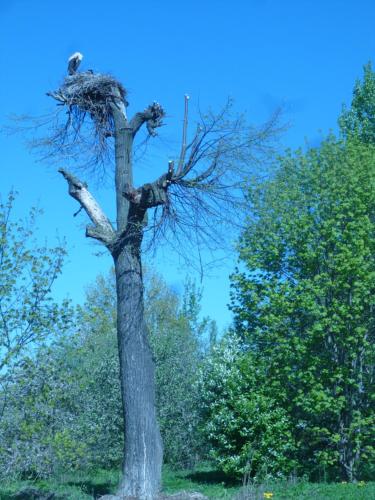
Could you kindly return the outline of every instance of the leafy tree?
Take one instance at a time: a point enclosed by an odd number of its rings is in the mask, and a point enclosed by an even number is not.
[[[12,377],[14,370],[31,351],[32,347],[68,327],[70,318],[69,308],[67,302],[59,305],[52,300],[51,289],[61,270],[65,252],[63,246],[49,248],[45,245],[38,245],[34,238],[37,217],[41,211],[31,209],[27,220],[15,220],[12,211],[15,199],[15,193],[11,192],[5,202],[0,202],[0,391],[0,418],[6,404],[7,398],[7,386]]]
[[[297,458],[302,471],[316,472],[323,469],[351,481],[358,476],[361,465],[372,459],[374,438],[371,405],[373,398],[375,255],[375,149],[353,137],[342,143],[331,137],[318,148],[283,157],[274,177],[259,183],[248,191],[252,214],[240,243],[240,259],[247,269],[232,276],[233,297],[232,308],[235,314],[236,327],[254,363],[265,370],[264,386],[268,397],[275,399],[292,421],[294,438],[298,448]]]
[[[107,279],[99,276],[94,285],[87,290],[87,298],[84,306],[79,307],[74,317],[76,325],[74,329],[45,346],[41,346],[33,357],[25,360],[16,372],[8,393],[9,409],[4,415],[3,438],[4,448],[1,453],[0,470],[3,475],[19,475],[29,477],[47,477],[71,469],[104,468],[117,466],[121,463],[122,451],[121,437],[123,428],[118,373],[118,360],[115,327],[114,281],[112,275]]]
[[[69,369],[77,373],[76,377],[79,381],[79,385],[76,389],[80,402],[77,417],[77,422],[80,429],[80,439],[85,443],[88,450],[88,466],[105,468],[118,467],[121,462],[123,443],[123,420],[121,405],[117,343],[116,332],[116,300],[114,276],[113,271],[106,276],[99,275],[93,284],[86,289],[86,300],[82,307],[79,307],[77,324],[78,330],[74,337],[79,348],[74,354],[71,350],[66,354],[77,362]]]
[[[341,131],[345,137],[352,135],[356,136],[363,142],[375,144],[375,74],[372,68],[371,61],[364,68],[363,81],[358,80],[355,85],[353,93],[353,97],[351,106],[348,110],[344,105],[343,111],[339,119],[339,123]]]
[[[1,476],[18,475],[29,477],[47,477],[68,469],[108,468],[120,466],[122,456],[122,440],[123,421],[118,377],[119,367],[116,332],[116,298],[114,272],[104,276],[99,276],[93,285],[87,288],[85,304],[78,308],[76,316],[76,329],[40,348],[36,356],[27,359],[17,369],[8,393],[9,411],[5,412],[2,433],[3,447],[0,451],[0,472]],[[146,295],[147,299],[146,318],[149,326],[151,343],[156,360],[157,406],[165,448],[165,458],[170,465],[188,466],[195,462],[198,447],[196,430],[197,421],[195,380],[201,352],[196,334],[183,306],[183,300],[174,292],[155,274],[148,272],[146,282]],[[192,289],[187,289],[184,296],[193,294]]]
[[[202,337],[205,333],[208,320],[199,320],[200,300],[200,295],[193,283],[187,281],[182,299],[176,293],[169,289],[160,277],[152,274],[146,281],[146,318],[150,333],[150,339],[156,362],[156,387],[158,414],[165,450],[164,449],[166,463],[181,467],[192,467],[200,455],[197,432],[198,420],[198,391],[195,383],[202,356]]]
[[[82,429],[76,419],[82,405],[76,371],[67,368],[74,362],[72,358],[68,359],[68,345],[63,349],[60,340],[48,346],[41,346],[36,356],[27,359],[16,369],[13,381],[8,390],[8,407],[4,414],[1,428],[0,477],[45,478],[68,469],[73,469],[84,466],[89,459],[86,443],[81,438]],[[64,376],[61,375],[64,368]]]
[[[207,444],[209,457],[214,460],[218,468],[232,477],[240,478],[244,475],[262,477],[266,474],[285,476],[295,468],[296,464],[292,457],[294,450],[294,444],[290,419],[286,412],[278,403],[277,399],[270,396],[264,388],[264,376],[258,362],[249,354],[244,357],[238,337],[228,333],[220,342],[213,346],[201,368],[199,380],[202,440]]]
[[[161,277],[148,270],[145,274],[145,317],[149,332],[151,345],[156,365],[156,398],[158,417],[164,444],[164,456],[167,463],[177,466],[189,466],[196,460],[197,448],[196,427],[197,423],[196,400],[197,396],[194,383],[200,360],[201,347],[199,341],[205,329],[206,321],[200,322],[198,318],[200,296],[192,284],[187,283],[182,298],[168,287]],[[114,274],[110,273],[106,278],[101,276],[97,278],[95,285],[88,289],[87,298],[80,315],[82,319],[80,335],[85,339],[86,361],[82,359],[83,366],[95,366],[112,367],[106,373],[108,385],[112,385],[112,390],[102,384],[95,388],[98,377],[93,377],[88,393],[93,393],[89,398],[99,398],[103,402],[98,405],[105,419],[119,419],[118,407],[108,404],[109,393],[113,401],[120,401],[116,395],[116,384],[110,382],[119,370],[116,351],[116,299]],[[118,430],[115,426],[110,439],[103,437],[118,452]],[[100,447],[102,455],[101,461],[106,461],[104,450],[109,447],[102,443]],[[112,429],[106,422],[105,429]],[[189,300],[191,307],[186,305]]]

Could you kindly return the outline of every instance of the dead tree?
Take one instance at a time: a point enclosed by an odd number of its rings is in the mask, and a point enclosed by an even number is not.
[[[241,118],[228,120],[229,104],[217,115],[210,113],[202,115],[192,139],[188,142],[188,96],[185,96],[185,107],[181,153],[166,165],[165,173],[152,182],[135,188],[133,180],[133,149],[135,138],[144,125],[150,137],[156,136],[156,129],[161,126],[165,113],[161,105],[155,102],[129,119],[127,115],[126,89],[111,76],[86,72],[67,76],[59,89],[48,94],[58,102],[57,110],[64,110],[63,121],[57,119],[52,124],[52,135],[38,142],[37,146],[47,147],[51,157],[64,158],[86,155],[85,164],[90,166],[105,163],[112,146],[114,151],[114,173],[117,213],[116,225],[111,222],[88,189],[87,184],[63,168],[59,170],[68,183],[69,193],[87,214],[93,224],[87,226],[86,235],[104,245],[112,255],[115,267],[117,298],[117,329],[125,434],[123,477],[117,493],[119,498],[156,499],[160,488],[162,457],[162,444],[155,408],[155,387],[153,354],[150,349],[144,315],[141,251],[142,241],[147,232],[149,242],[155,244],[158,236],[163,235],[177,248],[206,245],[210,248],[223,246],[226,232],[240,219],[243,181],[249,166],[262,153],[268,152],[269,141],[276,133],[276,115],[260,129],[246,128]]]

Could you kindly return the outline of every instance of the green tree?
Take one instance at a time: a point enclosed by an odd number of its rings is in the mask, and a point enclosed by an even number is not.
[[[60,339],[47,346],[40,346],[37,354],[24,360],[15,371],[13,379],[8,389],[8,407],[4,413],[1,428],[0,467],[0,477],[46,478],[67,469],[82,468],[89,460],[89,448],[81,436],[84,429],[87,435],[91,430],[80,425],[79,418],[83,404],[80,391],[81,380],[77,379],[78,371],[71,368],[75,361],[69,349],[77,346],[72,342],[66,344]]]
[[[45,245],[38,245],[34,237],[37,217],[41,212],[36,209],[31,209],[27,218],[15,220],[12,211],[15,199],[15,193],[11,192],[4,203],[0,199],[0,391],[0,417],[5,407],[7,396],[7,386],[13,374],[14,370],[35,345],[45,340],[50,336],[58,333],[69,326],[69,310],[67,302],[59,305],[52,300],[51,289],[61,270],[65,253],[64,247],[60,245],[54,248],[49,248]]]
[[[355,84],[351,106],[349,109],[345,106],[339,119],[339,123],[342,134],[346,137],[355,135],[363,142],[375,144],[375,75],[370,62],[364,66],[364,71],[363,80],[358,80]]]
[[[203,334],[207,321],[201,322],[198,318],[200,295],[191,283],[187,283],[182,297],[170,288],[159,275],[149,270],[145,274],[145,317],[150,337],[150,342],[156,365],[156,399],[159,422],[164,444],[164,459],[168,464],[182,466],[191,466],[196,459],[197,449],[196,427],[197,423],[195,377],[200,363],[201,349],[199,339]],[[94,285],[88,288],[86,301],[80,312],[80,336],[83,340],[82,346],[85,352],[86,360],[82,359],[80,366],[92,371],[93,376],[88,378],[89,384],[84,392],[89,400],[98,402],[98,412],[89,412],[85,414],[90,420],[90,413],[97,414],[105,424],[98,432],[104,436],[99,447],[101,455],[95,463],[106,463],[108,446],[113,447],[114,456],[118,456],[118,452],[121,447],[121,441],[116,444],[118,440],[118,424],[122,419],[120,413],[120,399],[117,384],[112,381],[118,379],[118,362],[116,332],[116,300],[114,272],[105,277],[99,276]],[[99,367],[103,368],[102,377],[96,372]],[[188,298],[194,306],[187,307]],[[116,425],[110,424],[113,420],[117,421]]]
[[[45,462],[45,456],[41,451],[43,443],[30,440],[34,430],[43,424],[37,417],[32,402],[32,392],[38,390],[39,403],[48,398],[48,383],[55,378],[50,370],[36,381],[32,376],[29,368],[38,362],[37,349],[47,349],[46,345],[59,337],[71,327],[72,311],[67,300],[60,305],[53,301],[51,290],[54,283],[61,271],[65,253],[64,246],[50,247],[38,244],[35,238],[36,224],[40,211],[33,207],[25,219],[15,219],[13,211],[16,193],[10,192],[5,202],[0,202],[0,458],[0,475],[7,476],[10,471],[21,470],[36,470],[34,460],[44,463],[39,468],[49,469],[50,464]],[[49,412],[43,417],[48,420],[57,407],[48,402]],[[21,403],[27,403],[30,410],[23,414],[18,411]],[[14,391],[17,386],[17,399]],[[15,434],[15,429],[21,432]],[[30,455],[31,447],[34,451]],[[54,392],[58,394],[57,387]]]
[[[0,476],[19,475],[30,477],[47,477],[72,468],[88,469],[118,467],[121,463],[123,451],[123,427],[116,331],[116,298],[114,273],[99,277],[87,290],[85,303],[78,308],[75,317],[76,327],[49,344],[39,348],[37,354],[24,360],[17,370],[8,392],[9,410],[4,415],[1,438],[0,461]],[[183,305],[185,300],[167,286],[160,277],[148,271],[146,282],[147,309],[146,314],[152,347],[156,361],[157,406],[161,429],[165,445],[165,458],[170,465],[189,466],[196,460],[197,450],[197,392],[195,382],[201,351],[196,333]],[[193,289],[187,288],[184,296],[193,294]]]
[[[264,388],[264,374],[257,360],[249,354],[244,355],[239,337],[230,332],[212,347],[201,367],[198,384],[200,393],[200,409],[202,441],[206,444],[208,456],[213,459],[219,469],[232,477],[240,478],[245,475],[259,477],[269,474],[277,476],[286,476],[293,470],[296,464],[293,459],[294,445],[290,419],[285,410],[278,405],[277,399],[270,396]]]
[[[233,297],[232,304],[237,329],[250,356],[265,370],[264,387],[269,397],[276,399],[292,421],[294,438],[298,449],[297,457],[302,472],[326,471],[352,481],[373,455],[373,444],[371,404],[374,398],[373,385],[375,261],[375,148],[353,138],[340,142],[331,137],[318,148],[283,157],[274,178],[259,183],[248,191],[252,214],[240,243],[240,260],[247,269],[232,276]]]
[[[75,328],[46,345],[40,346],[34,356],[26,359],[17,369],[8,393],[9,410],[4,413],[2,442],[4,446],[0,458],[0,471],[3,476],[18,475],[29,477],[48,477],[70,469],[81,469],[118,467],[121,462],[123,447],[121,439],[123,427],[119,386],[119,371],[116,339],[113,276],[106,278],[99,276],[94,284],[87,289],[85,304],[77,310],[75,316]]]
[[[196,383],[196,379],[202,356],[202,338],[206,331],[209,320],[199,320],[200,302],[200,294],[195,285],[187,280],[182,298],[171,290],[159,276],[152,274],[146,281],[146,319],[150,333],[150,339],[156,362],[156,388],[158,415],[165,449],[164,453],[166,462],[175,466],[184,467],[192,467],[200,455],[197,435],[198,417],[198,393]]]

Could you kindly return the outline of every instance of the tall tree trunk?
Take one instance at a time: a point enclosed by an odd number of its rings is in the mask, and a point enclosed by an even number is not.
[[[152,500],[156,498],[160,487],[160,483],[162,460],[162,443],[156,416],[155,401],[154,362],[148,339],[148,334],[144,319],[143,289],[142,270],[138,242],[128,243],[115,259],[115,267],[118,305],[117,310],[117,326],[120,363],[120,371],[125,429],[125,444],[123,470],[123,476],[118,493],[122,497],[130,497],[143,500]]]
[[[169,163],[168,172],[151,184],[146,184],[137,189],[133,187],[132,153],[134,139],[139,129],[145,123],[150,134],[155,135],[154,129],[160,125],[164,112],[159,103],[154,103],[142,112],[136,113],[131,122],[126,119],[126,103],[119,86],[112,87],[110,106],[114,124],[115,154],[115,177],[117,220],[116,229],[105,214],[98,203],[88,190],[88,185],[64,169],[59,170],[68,182],[69,194],[81,204],[93,224],[86,227],[86,235],[100,241],[110,252],[114,259],[117,291],[117,326],[121,388],[124,418],[124,446],[123,477],[120,484],[117,496],[122,499],[143,500],[154,500],[159,496],[163,449],[156,413],[155,388],[155,365],[149,342],[144,316],[144,305],[141,248],[144,228],[146,224],[148,209],[167,202],[166,192],[173,173],[173,162]],[[59,92],[56,99],[60,100],[65,97]]]
[[[125,112],[120,101],[120,106],[114,106],[112,110],[115,124],[115,143],[117,218],[118,243],[112,253],[115,265],[117,296],[117,329],[120,366],[120,373],[124,420],[124,448],[123,476],[118,492],[121,498],[135,498],[139,500],[153,500],[157,498],[160,487],[162,460],[162,442],[156,415],[155,392],[155,365],[148,339],[148,334],[144,316],[143,282],[141,258],[141,245],[147,212],[138,208],[123,195],[133,187],[132,154],[134,131],[127,121]]]

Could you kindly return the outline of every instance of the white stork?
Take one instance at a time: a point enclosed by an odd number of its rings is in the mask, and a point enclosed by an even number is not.
[[[76,72],[83,58],[83,56],[80,52],[76,52],[70,56],[68,60],[68,74],[73,76]]]

